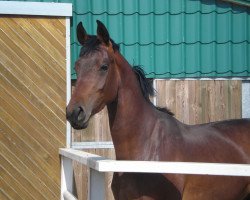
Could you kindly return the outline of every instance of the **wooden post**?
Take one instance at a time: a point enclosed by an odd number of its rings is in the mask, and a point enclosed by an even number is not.
[[[103,172],[99,172],[93,169],[89,168],[89,175],[88,190],[89,188],[88,196],[88,200],[104,200],[105,194],[105,174]]]
[[[73,193],[73,171],[72,160],[66,157],[62,156],[61,157],[61,200],[64,200],[64,193],[68,192]]]

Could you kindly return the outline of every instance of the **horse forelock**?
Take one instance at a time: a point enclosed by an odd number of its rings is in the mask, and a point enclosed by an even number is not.
[[[89,35],[87,40],[84,43],[81,49],[80,53],[80,57],[86,55],[93,53],[97,51],[100,51],[101,47],[100,49],[101,41],[96,37],[98,36],[93,35]],[[119,45],[117,44],[111,39],[112,46],[114,51],[119,51]]]

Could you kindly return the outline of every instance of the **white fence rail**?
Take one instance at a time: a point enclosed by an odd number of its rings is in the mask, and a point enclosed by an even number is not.
[[[114,146],[112,141],[101,141],[99,142],[73,142],[72,141],[71,148],[76,149],[82,149],[80,150],[87,149],[114,149]]]
[[[61,199],[68,200],[76,200],[77,198],[72,195],[73,189],[73,171],[72,162],[73,160],[85,165],[90,168],[89,179],[89,193],[88,200],[100,200],[104,199],[105,192],[104,185],[104,172],[125,172],[148,173],[171,173],[184,174],[207,175],[234,176],[250,176],[250,164],[232,164],[210,163],[176,162],[166,162],[144,161],[122,161],[110,160],[100,156],[82,151],[78,150],[70,149],[60,149],[59,152],[61,156]]]

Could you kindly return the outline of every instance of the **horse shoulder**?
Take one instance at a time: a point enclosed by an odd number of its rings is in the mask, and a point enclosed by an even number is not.
[[[148,147],[150,158],[149,160],[163,160],[167,161],[167,160],[171,161],[175,160],[175,155],[182,145],[182,135],[185,129],[185,125],[180,122],[173,117],[165,113],[159,112],[158,111],[158,115],[156,118],[152,128],[151,131],[149,139]]]

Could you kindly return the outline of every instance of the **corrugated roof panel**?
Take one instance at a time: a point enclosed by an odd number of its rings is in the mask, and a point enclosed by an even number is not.
[[[139,65],[140,56],[142,55],[138,54],[142,52],[140,51],[138,51],[138,47],[139,49],[138,45],[125,47],[124,45],[120,45],[121,51],[124,54],[126,54],[126,58],[132,66],[133,65]]]
[[[91,1],[87,0],[83,0],[85,1],[79,1],[75,2],[73,6],[73,11],[76,12],[74,13],[79,15],[85,13],[86,13],[90,10],[91,6]],[[74,2],[73,0],[72,2]]]
[[[122,43],[127,44],[130,46],[135,43],[138,42],[139,39],[142,39],[141,37],[139,38],[140,33],[138,31],[138,27],[142,25],[145,21],[141,22],[140,19],[131,15],[127,16],[122,16],[121,14],[121,27],[120,32],[121,30],[123,31],[123,35],[117,41],[115,37],[114,40],[119,42],[117,43]],[[144,41],[146,39],[144,38],[143,38]],[[146,37],[150,35],[148,33],[148,35]],[[146,26],[145,23],[144,26]]]
[[[160,14],[167,12],[169,12],[170,8],[169,10],[169,0],[164,0],[166,1],[161,1],[161,3],[160,3],[156,1],[154,1],[154,10],[155,14],[159,14],[162,13]]]
[[[178,14],[182,12],[183,12],[184,8],[184,2],[179,1],[181,0],[173,1],[169,0],[168,2],[169,8],[168,6],[169,10],[167,11],[173,14],[177,14],[178,12]]]
[[[139,6],[140,6],[138,2],[139,1],[130,0],[125,1],[127,2],[123,1],[120,7],[119,12],[122,12],[123,14],[130,15],[136,12],[138,12],[139,8],[140,10]],[[143,2],[146,3],[148,2]]]
[[[199,71],[200,70],[196,68],[199,66],[203,66],[201,64],[200,56],[195,56],[194,58],[194,55],[199,55],[201,50],[200,48],[200,44],[199,43],[195,43],[197,44],[185,45],[185,62],[186,70],[188,70],[188,73],[193,73],[197,71]],[[206,62],[209,61],[204,56],[204,61],[202,62]],[[207,55],[209,55],[209,52],[207,52]],[[209,64],[208,62],[207,65]]]
[[[185,5],[185,13],[192,13],[199,12],[200,10],[200,2],[198,1],[185,1],[180,3],[186,4]]]
[[[216,12],[219,13],[224,13],[231,12],[232,10],[233,4],[232,6],[229,2],[221,1],[217,1],[216,4],[217,5],[216,8]]]
[[[160,66],[162,67],[158,68],[158,73],[160,74],[165,73],[166,69],[168,71],[170,71],[169,67],[170,65],[165,61],[170,61],[170,53],[169,49],[170,45],[159,45],[155,50],[154,57],[156,58],[153,66],[151,67],[149,72],[154,73],[156,69],[155,70],[156,66]],[[144,65],[146,64],[145,62]]]
[[[218,73],[222,73],[228,71],[229,68],[227,68],[232,66],[230,66],[231,64],[231,59],[229,59],[231,54],[230,49],[231,44],[229,43],[225,43],[227,44],[220,44],[216,45],[217,49],[216,47],[216,52],[219,52],[219,55],[215,55],[216,61],[215,65],[221,66],[217,69]]]
[[[249,20],[249,14],[245,13],[240,13],[242,14],[233,14],[235,15],[231,17],[232,29],[231,28],[232,36],[232,41],[237,42],[242,42],[242,41],[247,39],[247,32],[249,33],[250,26],[246,27],[247,25],[247,20]],[[247,30],[248,28],[248,32]]]
[[[109,31],[110,35],[115,39],[115,42],[119,43],[123,43],[121,42],[124,41],[124,35],[128,35],[123,33],[125,33],[125,24],[124,22],[123,24],[123,19],[124,19],[122,15],[118,15],[115,17],[109,17],[108,20],[108,24],[112,24],[111,29]],[[130,23],[130,28],[131,26],[131,22],[129,19],[126,23]],[[136,37],[136,35],[132,35],[130,36],[131,38]],[[134,24],[136,24],[135,22]],[[113,37],[114,36],[116,37]]]
[[[229,43],[223,44],[218,44],[214,43],[208,44],[203,44],[197,43],[188,45],[183,44],[172,46],[174,45],[169,45],[159,46],[155,48],[155,52],[151,55],[157,55],[157,59],[150,61],[156,65],[150,67],[148,72],[151,78],[155,75],[160,78],[164,77],[171,78],[179,78],[184,76],[187,77],[204,77],[204,73],[208,77],[218,77],[225,76],[223,77],[234,76],[234,74],[241,76],[249,76],[249,72],[245,71],[249,61],[247,54],[247,44],[233,44]],[[150,52],[145,49],[145,46],[143,52],[144,57],[141,57],[140,62],[144,67],[147,62],[147,56],[150,56]],[[243,53],[245,60],[239,60],[241,58]],[[184,57],[186,59],[180,59],[178,56]],[[233,60],[232,58],[237,58],[238,60]],[[218,51],[220,53],[218,56]]]
[[[231,13],[229,12],[230,13],[226,13],[216,18],[216,23],[215,30],[216,28],[216,33],[214,34],[216,38],[213,38],[217,41],[221,43],[226,42],[231,40],[231,23],[230,21],[231,17]]]
[[[245,66],[247,65],[247,57],[249,57],[249,54],[246,54],[247,50],[246,52],[247,48],[246,45],[240,44],[234,44],[232,48],[232,52],[233,56],[231,57],[232,61],[232,64],[233,70],[238,71],[240,72],[245,70]]]
[[[139,57],[140,55],[140,59],[138,63],[138,64],[143,66],[144,68],[147,65],[150,67],[147,69],[151,70],[149,69],[154,69],[155,65],[154,64],[155,58],[153,57],[155,49],[154,50],[154,45],[152,44],[145,46],[140,46],[140,52]],[[132,63],[131,61],[130,59],[130,63]]]
[[[158,15],[154,17],[154,27],[151,28],[155,30],[155,36],[154,41],[156,44],[160,44],[165,43],[169,41],[169,35],[166,33],[169,33],[169,23],[167,18],[163,15]]]
[[[140,13],[141,15],[145,15],[150,13],[159,14],[167,13],[172,14],[179,14],[184,11],[186,14],[191,13],[197,12],[208,13],[215,11],[219,13],[223,13],[230,10],[231,4],[226,2],[213,0],[209,1],[205,0],[199,1],[200,0],[195,1],[189,0],[174,0],[176,1],[168,0],[164,0],[152,1],[145,0],[141,1],[129,0],[123,1],[125,0],[86,0],[82,1],[70,0],[59,0],[59,2],[73,2],[75,6],[75,11],[79,14],[84,14],[89,13],[96,14],[100,15],[105,13],[109,13],[110,15],[114,15],[120,13],[127,15],[132,15],[136,13]],[[240,6],[232,5],[236,8]],[[51,1],[53,0],[46,0]]]
[[[191,14],[183,16],[184,20],[184,36],[185,38],[183,42],[190,43],[194,43],[201,40],[200,28],[201,22],[200,13],[194,13],[196,14]]]
[[[182,37],[184,32],[183,28],[183,14],[180,14],[176,15],[168,16],[168,23],[167,21],[169,28],[169,40],[171,43],[172,44],[178,44],[182,42],[183,42],[184,38]]]
[[[182,42],[189,43],[199,42],[204,43],[209,43],[215,41],[221,43],[229,41],[236,42],[241,42],[245,40],[249,32],[249,25],[247,25],[249,19],[249,15],[245,13],[240,14],[238,17],[237,14],[227,13],[222,15],[214,12],[209,14],[203,15],[201,13],[187,14],[172,15],[167,14],[163,15],[156,15],[151,14],[140,16],[138,14],[125,16],[121,14],[113,16],[107,16],[107,14],[99,15],[93,15],[89,13],[83,16],[77,16],[76,20],[72,23],[76,24],[82,20],[89,33],[95,33],[96,25],[94,20],[99,19],[108,26],[111,36],[115,39],[117,43],[124,43],[128,45],[139,43],[143,45],[151,43],[162,44],[169,42],[172,44],[178,44]],[[125,33],[120,30],[126,29]]]
[[[205,13],[218,12],[217,7],[218,9],[218,5],[216,1],[214,0],[201,0],[199,3],[200,8],[200,12],[203,13]],[[203,3],[200,3],[201,2]]]

